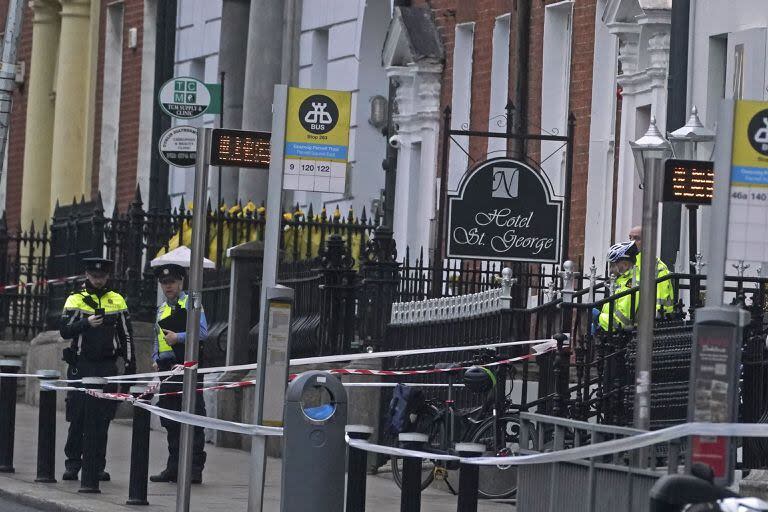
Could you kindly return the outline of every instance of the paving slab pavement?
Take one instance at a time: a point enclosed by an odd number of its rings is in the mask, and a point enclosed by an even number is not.
[[[125,505],[128,493],[128,471],[130,458],[131,430],[129,422],[117,421],[110,426],[107,470],[112,474],[112,481],[101,483],[102,494],[86,495],[78,493],[79,482],[63,482],[60,477],[64,470],[63,446],[65,442],[67,425],[63,414],[58,414],[56,475],[59,482],[54,484],[35,484],[37,443],[37,408],[20,404],[17,409],[14,465],[17,471],[12,474],[0,473],[0,493],[53,512],[125,512],[129,511],[164,512],[175,510],[176,496],[176,484],[149,483],[148,506],[138,507]],[[248,453],[239,450],[219,448],[209,444],[205,446],[208,453],[203,485],[192,486],[191,510],[197,512],[245,512],[248,494]],[[396,512],[400,511],[399,490],[386,473],[368,477],[367,492],[367,509],[374,512]],[[281,464],[279,459],[269,459],[267,469],[267,481],[264,511],[279,512]],[[432,486],[422,494],[422,512],[448,512],[456,510],[456,497],[445,491]],[[152,430],[150,437],[150,474],[160,471],[163,467],[167,453],[164,430]],[[511,512],[515,510],[510,504],[481,501],[477,512]]]

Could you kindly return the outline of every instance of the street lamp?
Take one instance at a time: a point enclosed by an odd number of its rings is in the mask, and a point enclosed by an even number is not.
[[[647,132],[639,139],[630,144],[643,188],[642,239],[642,257],[638,322],[638,341],[636,363],[636,386],[634,416],[635,428],[650,430],[650,401],[651,367],[656,298],[656,267],[658,202],[660,198],[662,167],[663,163],[672,153],[671,143],[663,137],[657,127],[655,117],[652,117]]]
[[[698,144],[714,142],[715,137],[715,133],[703,125],[698,115],[697,107],[694,105],[691,110],[690,117],[684,126],[668,134],[668,138],[672,146],[675,158],[696,160],[698,152]]]
[[[712,143],[715,138],[715,133],[703,125],[699,118],[697,109],[695,105],[691,109],[690,117],[684,126],[668,134],[675,158],[697,160],[699,143]],[[698,204],[687,204],[689,226],[688,224],[688,259],[690,266],[690,272],[694,274],[699,272],[696,264],[698,251],[697,236],[698,226],[697,228]]]

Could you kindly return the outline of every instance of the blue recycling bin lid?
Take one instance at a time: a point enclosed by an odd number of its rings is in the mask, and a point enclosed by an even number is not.
[[[330,418],[334,414],[336,407],[332,404],[326,404],[316,407],[304,408],[303,410],[305,415],[309,418],[316,421],[324,421]]]

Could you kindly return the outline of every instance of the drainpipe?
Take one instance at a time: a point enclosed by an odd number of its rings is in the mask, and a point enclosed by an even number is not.
[[[12,94],[15,88],[16,64],[17,45],[22,25],[24,0],[11,0],[8,7],[2,50],[0,57],[0,172],[3,172],[3,164],[7,142],[12,104]]]
[[[158,3],[157,8],[157,24],[154,91],[153,98],[157,98],[159,91],[163,84],[174,76],[177,5],[177,0],[165,0]],[[157,102],[154,100],[152,132],[152,146],[150,162],[149,211],[157,211],[167,206],[169,183],[169,173],[168,164],[163,161],[159,154],[157,145],[161,134],[171,126],[171,118],[162,112]]]
[[[668,92],[666,112],[666,131],[671,132],[683,126],[686,122],[688,112],[687,103],[688,58],[689,46],[689,17],[691,5],[690,0],[676,0],[672,3],[670,37],[670,53],[668,77]],[[676,261],[680,246],[680,238],[682,215],[681,204],[663,203],[662,209],[661,248],[661,258],[671,269]]]
[[[516,70],[515,103],[517,110],[514,117],[514,133],[519,134],[526,133],[528,129],[527,125],[528,103],[529,59],[530,6],[530,0],[517,0],[516,34],[515,46],[516,50]],[[527,141],[520,139],[512,139],[512,155],[523,158],[527,152]]]

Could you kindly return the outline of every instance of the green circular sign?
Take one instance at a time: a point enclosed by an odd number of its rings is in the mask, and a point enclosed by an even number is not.
[[[194,78],[188,77],[175,77],[165,83],[160,89],[158,96],[158,101],[162,110],[167,114],[173,117],[181,119],[189,119],[198,117],[204,114],[208,108],[211,102],[211,96],[209,91],[204,83]]]

